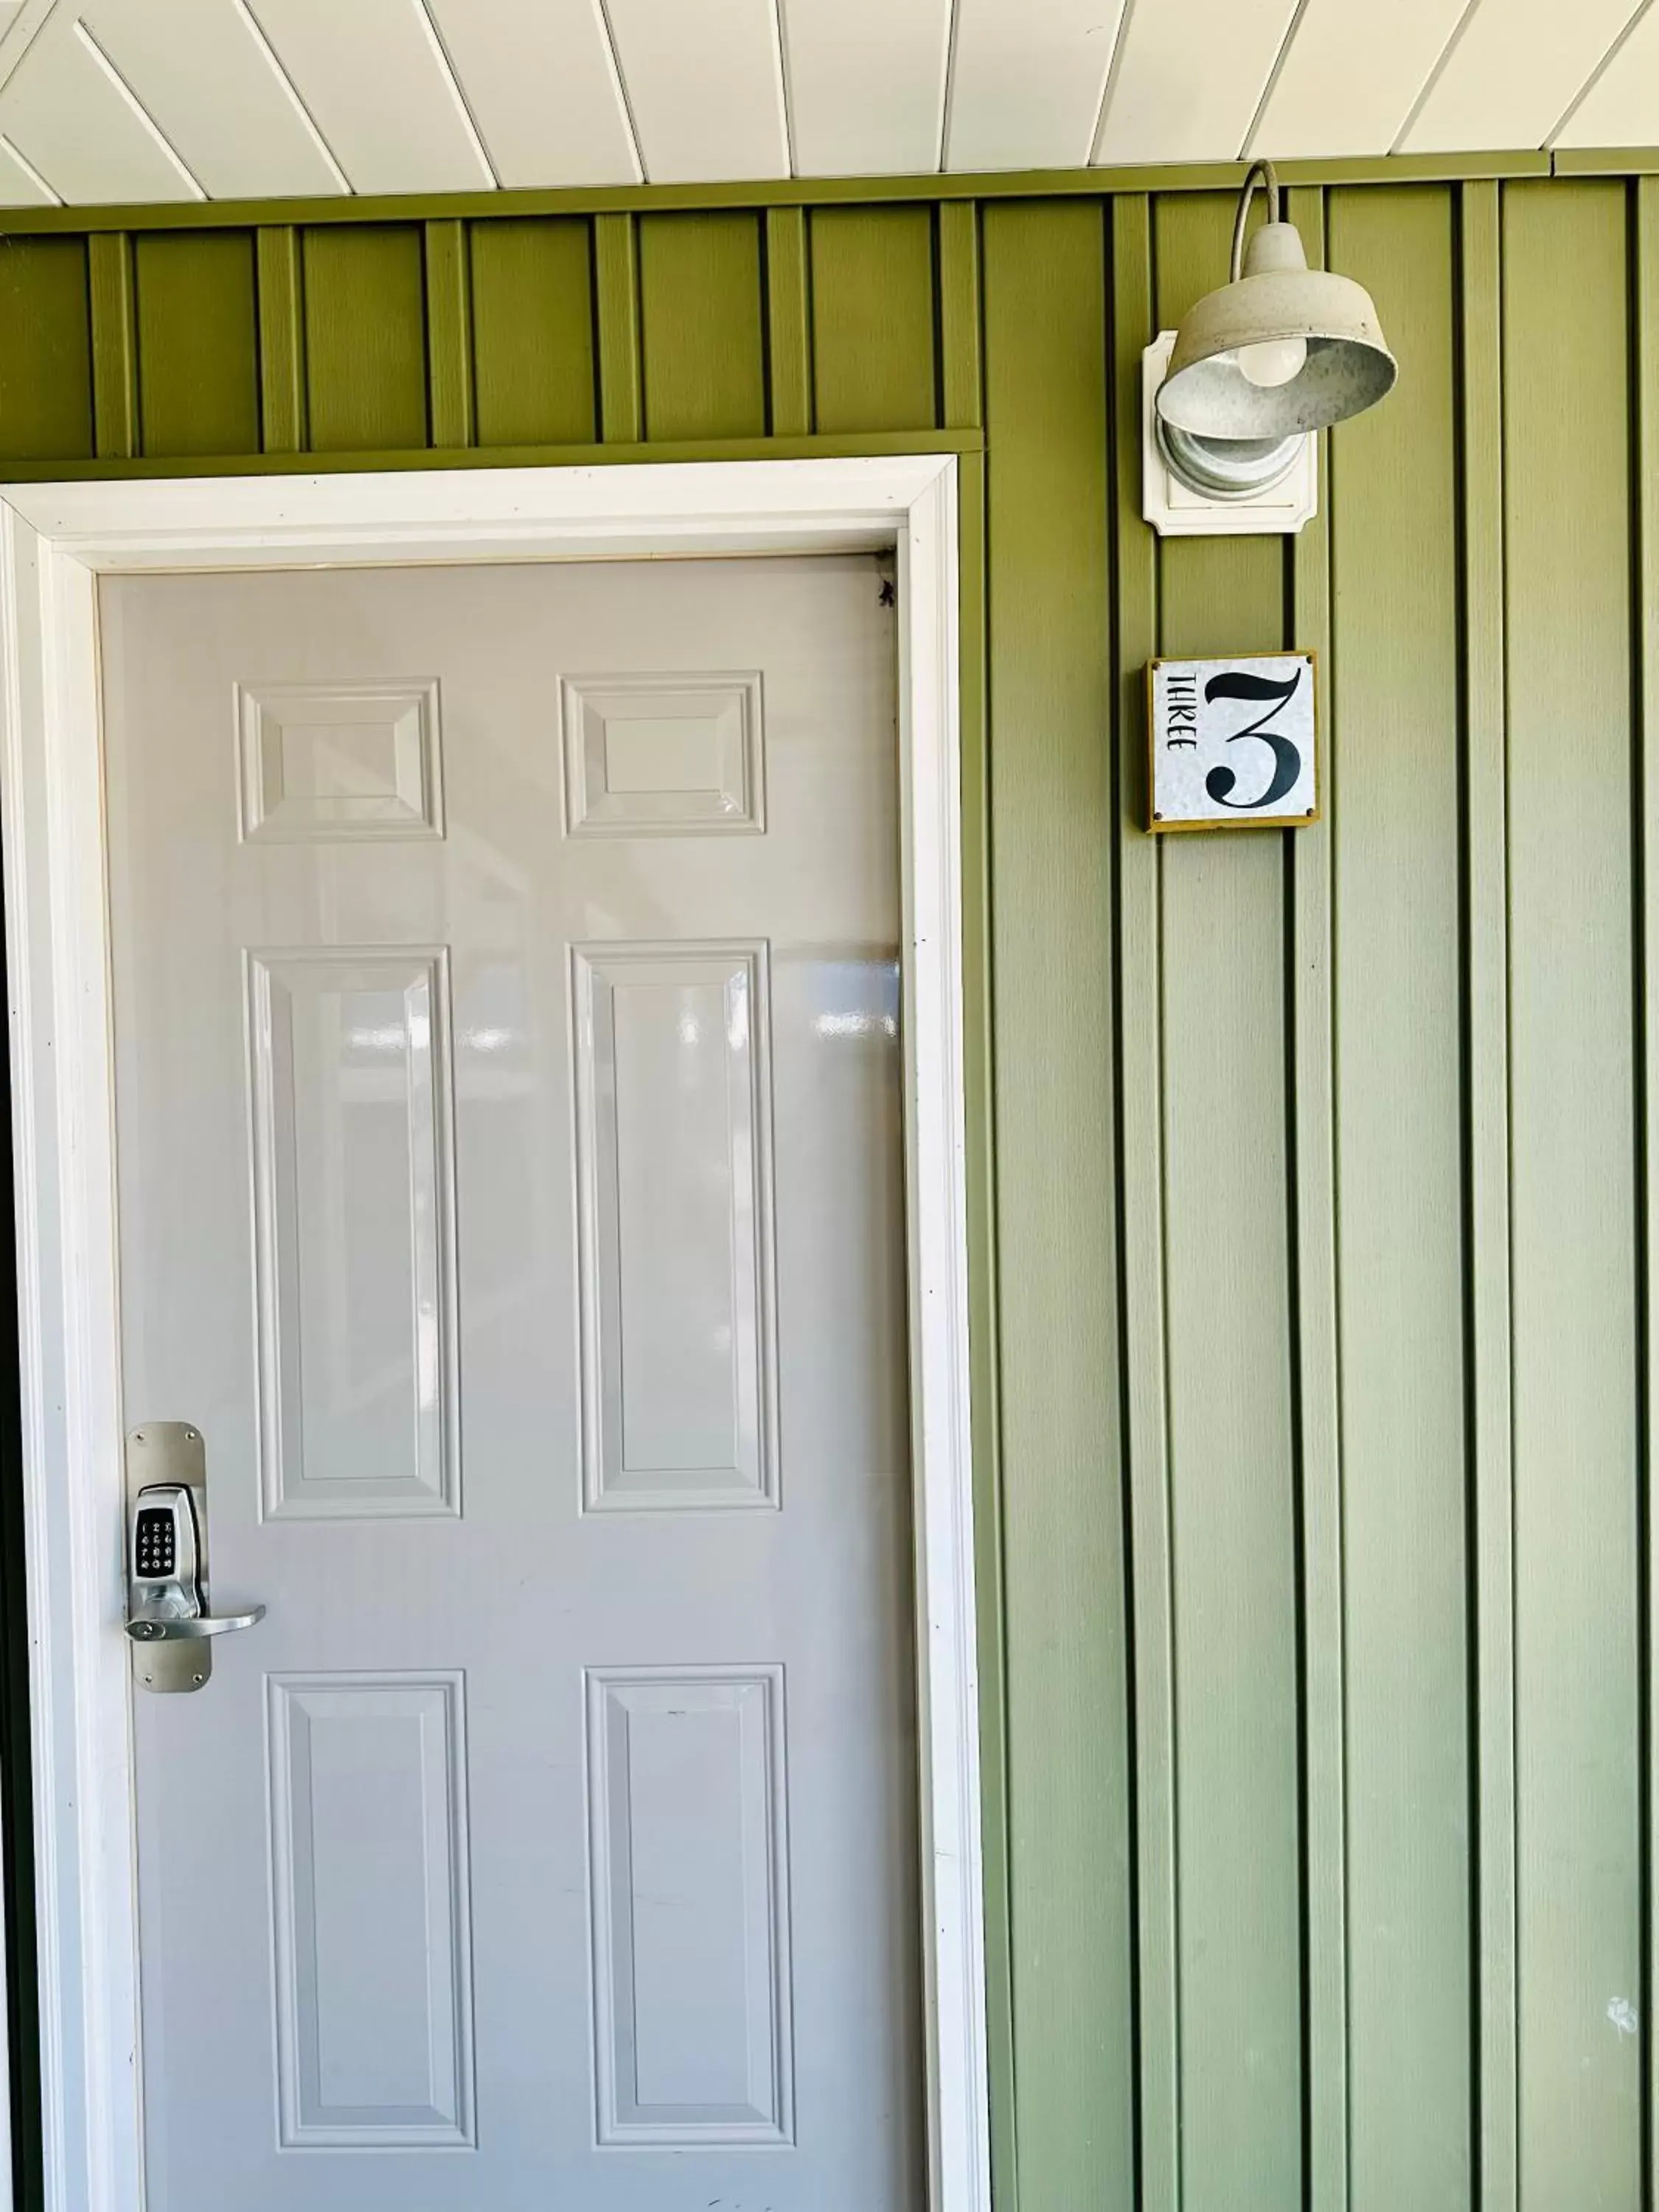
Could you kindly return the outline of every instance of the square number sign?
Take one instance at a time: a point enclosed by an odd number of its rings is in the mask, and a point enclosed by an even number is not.
[[[1306,652],[1220,659],[1158,659],[1149,664],[1151,830],[1304,825],[1318,818],[1313,655]]]

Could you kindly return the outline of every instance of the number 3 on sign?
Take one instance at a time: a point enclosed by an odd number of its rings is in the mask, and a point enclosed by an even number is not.
[[[1160,659],[1148,664],[1151,827],[1154,830],[1306,825],[1318,818],[1314,662],[1310,652],[1206,660]]]

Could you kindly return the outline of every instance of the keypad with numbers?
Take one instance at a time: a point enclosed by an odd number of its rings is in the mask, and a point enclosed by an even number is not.
[[[176,1517],[170,1509],[149,1508],[141,1510],[137,1517],[137,1571],[141,1577],[158,1579],[172,1578],[177,1571]]]

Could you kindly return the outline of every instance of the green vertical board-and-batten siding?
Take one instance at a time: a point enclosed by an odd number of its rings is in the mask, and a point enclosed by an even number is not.
[[[1650,1372],[1659,957],[1659,180],[1468,179],[1298,185],[1292,210],[1311,242],[1372,289],[1402,368],[1393,398],[1326,441],[1322,514],[1298,538],[1156,541],[1139,520],[1139,350],[1223,270],[1231,209],[1225,191],[1154,189],[972,198],[591,206],[151,216],[79,235],[58,215],[0,248],[0,473],[92,473],[949,447],[961,457],[968,1054],[995,2173],[1001,2212],[1634,2212],[1652,2199]],[[1316,647],[1327,722],[1325,821],[1302,832],[1148,840],[1140,702],[1148,656]]]

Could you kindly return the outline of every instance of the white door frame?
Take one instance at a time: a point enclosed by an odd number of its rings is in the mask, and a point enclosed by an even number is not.
[[[989,2212],[985,1989],[969,1398],[960,896],[956,463],[948,456],[113,482],[0,488],[0,840],[4,844],[27,1536],[46,2200],[50,2212],[142,2212],[130,1674],[122,1631],[120,1383],[106,905],[95,581],[101,572],[896,547],[899,565],[904,1026],[931,2212]]]

